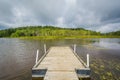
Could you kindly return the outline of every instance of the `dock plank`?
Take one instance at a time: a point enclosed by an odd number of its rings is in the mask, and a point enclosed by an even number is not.
[[[46,74],[44,78],[44,80],[79,80],[77,75],[75,71],[75,69],[78,69],[85,68],[85,67],[78,59],[75,55],[70,47],[66,46],[64,47],[51,47],[49,51],[42,61],[41,62],[36,68],[37,69],[45,69],[46,67],[47,71]]]

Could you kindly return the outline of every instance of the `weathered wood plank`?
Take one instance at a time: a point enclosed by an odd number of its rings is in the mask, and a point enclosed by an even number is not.
[[[49,51],[42,61],[40,62],[38,66],[33,69],[47,69],[47,71],[45,75],[44,80],[79,80],[77,75],[75,69],[80,69],[85,68],[85,67],[76,56],[71,49],[72,48],[65,46],[67,47],[51,47]]]

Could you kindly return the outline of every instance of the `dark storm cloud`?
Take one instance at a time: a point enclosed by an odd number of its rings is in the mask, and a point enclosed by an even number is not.
[[[64,27],[82,27],[87,29],[94,30],[98,31],[105,32],[115,31],[120,29],[119,25],[120,27],[120,4],[119,6],[120,0],[11,0],[13,1],[7,0],[0,0],[0,24],[3,25],[4,25],[9,28],[10,27],[14,27],[28,25],[52,25]],[[2,28],[1,26],[0,28]]]

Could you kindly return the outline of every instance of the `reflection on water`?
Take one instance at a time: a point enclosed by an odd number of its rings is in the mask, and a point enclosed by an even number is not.
[[[99,42],[96,42],[92,45],[97,46],[104,48],[111,49],[120,49],[120,39],[99,39]]]
[[[0,80],[30,80],[31,78],[31,69],[34,63],[35,59],[34,57],[35,57],[36,50],[37,48],[41,49],[41,53],[40,56],[42,55],[42,51],[40,42],[38,41],[39,42],[35,41],[34,43],[31,41],[25,41],[17,39],[0,39]]]
[[[90,55],[90,66],[92,70],[92,72],[91,76],[96,80],[105,80],[103,79],[112,80],[119,80],[120,78],[120,57],[120,39],[84,39],[66,40],[49,40],[45,41],[35,40],[29,40],[11,39],[7,39],[4,38],[0,39],[0,80],[31,80],[31,69],[33,66],[35,62],[35,58],[36,50],[39,49],[40,51],[39,57],[40,57],[44,54],[43,45],[45,42],[47,45],[47,49],[51,46],[56,46],[67,45],[72,47],[73,44],[77,44],[77,52],[80,57],[86,62],[86,54],[89,53]]]

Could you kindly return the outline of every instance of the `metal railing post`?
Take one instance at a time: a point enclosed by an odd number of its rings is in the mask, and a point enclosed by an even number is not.
[[[44,44],[44,52],[46,55],[46,44]]]
[[[87,67],[89,67],[89,54],[87,54]]]
[[[37,50],[36,57],[36,62],[35,63],[39,62],[38,61],[39,50]]]
[[[76,44],[74,44],[74,53],[76,53]]]

